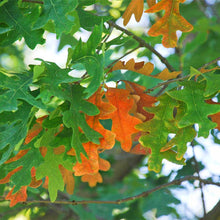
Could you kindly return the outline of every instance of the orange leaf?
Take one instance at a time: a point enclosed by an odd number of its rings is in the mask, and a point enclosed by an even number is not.
[[[36,176],[36,171],[35,167],[32,167],[31,172],[31,184],[30,182],[29,187],[36,188],[37,188],[42,184],[42,180],[37,180],[35,176]]]
[[[127,8],[122,17],[124,19],[123,23],[125,27],[128,23],[133,13],[137,22],[140,21],[141,17],[143,13],[144,4],[144,0],[131,0],[131,1]]]
[[[203,68],[199,70],[201,73],[205,73],[210,72],[215,70],[219,70],[220,68],[218,65],[217,67],[216,67],[209,69]]]
[[[7,176],[2,179],[0,179],[0,184],[4,184],[9,182],[12,175],[16,173],[17,172],[22,169],[23,166],[20,166],[16,168],[8,173]]]
[[[151,149],[149,148],[144,147],[140,144],[138,144],[134,147],[133,147],[129,153],[143,155],[147,155],[151,154]]]
[[[10,203],[10,207],[12,207],[16,205],[17,203],[21,202],[25,202],[27,199],[27,194],[26,189],[27,191],[27,186],[22,186],[19,191],[15,192],[17,193],[12,194],[14,189],[14,186],[10,192],[9,190],[9,192],[5,198],[6,200],[10,200],[11,201]]]
[[[185,2],[185,0],[162,0],[144,12],[150,13],[154,13],[162,10],[166,10],[164,16],[153,25],[148,32],[149,36],[154,36],[163,35],[163,38],[162,43],[165,47],[169,48],[170,47],[175,47],[177,43],[177,38],[176,31],[179,30],[183,32],[187,32],[192,31],[193,27],[189,22],[185,20],[185,18],[180,15],[179,8],[179,4]]]
[[[58,154],[57,155],[61,154],[65,152],[65,146],[63,145],[60,146],[53,149],[54,154]]]
[[[104,102],[102,99],[104,92],[100,89],[91,97],[90,97],[88,101],[97,106],[100,111],[100,112],[98,115],[94,116],[87,116],[86,119],[88,125],[93,129],[101,134],[102,136],[100,139],[100,147],[104,149],[110,149],[114,146],[115,142],[115,135],[113,132],[106,129],[102,126],[99,120],[100,119],[106,119],[110,118],[109,115],[117,109],[114,106],[108,102]]]
[[[95,187],[97,183],[102,183],[103,181],[101,174],[98,172],[94,174],[89,174],[83,175],[81,179],[83,183],[84,182],[88,182],[89,186],[91,187]]]
[[[134,100],[136,103],[137,107],[136,112],[142,114],[144,117],[144,121],[151,120],[149,119],[153,118],[153,114],[151,114],[147,112],[142,108],[145,107],[152,107],[157,100],[156,98],[148,95],[143,92],[147,89],[145,87],[137,84],[133,82],[127,81],[122,81],[125,83],[127,91],[128,89],[132,95],[131,96]],[[141,98],[137,100],[135,97],[135,95],[137,95]],[[136,116],[134,112],[133,114]]]
[[[45,157],[47,152],[47,147],[42,146],[42,147],[39,148],[40,152],[43,157]]]
[[[81,176],[86,174],[90,174],[98,172],[99,169],[98,158],[99,157],[97,149],[98,149],[98,145],[95,144],[91,142],[89,142],[83,144],[85,151],[87,152],[88,158],[86,158],[82,153],[81,156],[82,161],[81,163],[77,162],[73,169],[75,171],[74,175],[77,176]]]
[[[73,194],[74,190],[75,180],[74,182],[73,172],[70,171],[65,168],[61,165],[59,165],[59,168],[63,178],[64,182],[66,185],[66,190],[68,194]]]
[[[99,121],[99,118],[94,116],[88,116],[86,120],[89,126],[96,131],[100,133],[100,134],[104,137],[100,138],[100,144],[99,146],[103,149],[109,149],[113,148],[113,147],[115,143],[115,134],[111,131],[108,130],[103,127]]]
[[[97,92],[92,95],[87,101],[97,106],[100,112],[96,117],[99,117],[99,119],[108,119],[109,117],[108,115],[116,110],[116,108],[110,103],[105,100],[104,102],[103,99],[104,91],[101,90],[101,86],[97,91]]]
[[[48,176],[46,176],[45,179],[43,186],[43,187],[47,189],[48,188],[49,180]]]
[[[25,144],[29,144],[27,143],[31,142],[32,139],[40,133],[42,129],[42,125],[37,123],[35,124],[34,124],[32,128],[29,130],[25,140]]]
[[[133,99],[128,99],[129,92],[128,90],[113,88],[108,88],[108,90],[106,94],[106,98],[108,99],[110,103],[114,105],[117,109],[115,112],[111,113],[112,125],[112,133],[113,131],[116,135],[116,139],[121,143],[122,150],[129,152],[132,145],[132,140],[131,135],[139,131],[134,126],[142,122],[141,120],[137,118],[130,115],[129,116],[129,112],[132,107],[134,103]]]
[[[99,158],[99,169],[103,171],[108,171],[109,170],[111,166],[109,162],[108,161],[101,158]]]
[[[220,112],[217,113],[212,115],[208,116],[212,118],[210,119],[214,122],[217,123],[216,130],[217,128],[220,132]],[[206,103],[211,104],[220,104],[220,103],[213,102],[210,98],[210,100],[206,100]]]
[[[150,62],[144,63],[144,61],[135,63],[135,61],[133,58],[126,62],[125,64],[125,61],[119,61],[111,68],[109,72],[111,72],[117,70],[123,69],[133,71],[141,74],[150,76],[154,69],[154,65],[151,63]]]
[[[167,80],[175,78],[182,72],[179,71],[171,72],[171,74],[167,68],[165,69],[161,72],[155,75],[150,75],[153,71],[154,70],[154,66],[153,64],[149,62],[146,63],[142,62],[144,61],[135,63],[134,59],[130,59],[126,64],[125,61],[119,61],[111,68],[109,72],[122,69],[128,70],[151,77],[157,78],[163,80]]]
[[[147,0],[147,3],[149,8],[155,5],[156,4],[156,0]]]
[[[24,150],[20,150],[16,155],[5,162],[5,164],[13,162],[18,160],[24,156],[25,155],[26,155],[29,150],[30,149],[26,149]]]

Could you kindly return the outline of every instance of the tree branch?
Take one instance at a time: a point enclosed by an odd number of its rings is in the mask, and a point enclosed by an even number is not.
[[[189,74],[188,76],[186,76],[179,78],[168,80],[164,82],[160,83],[159,83],[155,86],[145,91],[145,93],[149,93],[154,90],[162,86],[166,86],[165,85],[167,86],[171,83],[179,81],[181,81],[188,78],[189,76],[190,78]]]
[[[137,36],[131,32],[123,28],[111,21],[107,21],[107,23],[111,26],[112,26],[121,31],[129,36],[130,36],[140,44],[140,47],[144,47],[148,49],[158,57],[163,64],[165,64],[165,65],[171,72],[175,71],[175,70],[165,57],[164,57],[156,50],[151,45],[147,43],[141,38]]]
[[[211,65],[212,64],[213,64],[219,61],[220,59],[220,57],[217,57],[217,58],[211,61],[210,62],[205,64],[199,68],[199,70],[203,69]]]
[[[213,182],[208,180],[202,179],[197,176],[185,176],[187,177],[180,178],[156,187],[146,191],[134,196],[128,197],[123,199],[113,200],[115,201],[107,200],[103,201],[99,200],[92,200],[72,201],[56,201],[52,203],[54,204],[61,204],[65,205],[69,204],[69,205],[96,204],[119,204],[134,200],[144,197],[146,197],[155,192],[161,189],[163,189],[173,185],[178,185],[185,181],[194,180],[198,180],[203,183],[205,184],[209,184],[213,185],[220,186],[220,183]],[[52,202],[51,201],[43,200],[31,200],[33,201],[27,201],[22,203],[25,204],[31,204],[35,203],[42,204],[42,203],[47,204],[51,204]]]

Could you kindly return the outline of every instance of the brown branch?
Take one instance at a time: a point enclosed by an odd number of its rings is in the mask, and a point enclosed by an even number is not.
[[[43,1],[31,0],[22,0],[22,2],[34,3],[39,4],[44,4],[44,2]]]
[[[202,179],[197,176],[187,176],[182,178],[174,180],[168,183],[163,184],[151,189],[134,196],[128,197],[123,199],[113,200],[115,201],[107,200],[103,201],[99,200],[92,200],[72,201],[57,201],[53,202],[53,204],[63,204],[63,205],[67,204],[71,205],[90,204],[119,204],[134,200],[144,197],[146,197],[153,193],[157,191],[168,187],[174,185],[180,185],[182,182],[192,180],[198,180],[203,183],[206,184],[210,184],[218,186],[220,186],[220,183],[213,182],[208,180]],[[50,204],[52,203],[51,201],[43,200],[31,200],[33,201],[27,201],[22,203],[25,204],[31,204],[35,203],[42,204]]]
[[[121,31],[127,35],[130,36],[140,44],[140,47],[144,47],[148,49],[158,57],[163,64],[165,64],[165,65],[171,72],[175,71],[175,70],[165,57],[164,57],[156,50],[151,45],[147,43],[141,38],[137,36],[131,32],[125,29],[111,21],[106,22],[111,26],[112,26]]]
[[[199,70],[203,69],[211,65],[212,64],[213,64],[219,61],[220,59],[220,57],[217,57],[217,58],[211,61],[210,62],[205,64],[199,68]]]
[[[162,86],[166,86],[165,85],[167,86],[171,83],[179,81],[181,81],[188,78],[189,76],[190,78],[189,74],[188,76],[186,76],[179,78],[168,80],[164,82],[160,83],[159,83],[155,86],[145,91],[145,93],[149,93],[154,90]]]

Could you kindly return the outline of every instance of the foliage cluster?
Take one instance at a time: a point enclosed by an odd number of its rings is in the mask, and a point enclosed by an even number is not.
[[[0,170],[0,187],[2,202],[0,209],[6,219],[13,214],[6,213],[8,204],[4,200],[10,200],[10,207],[15,206],[34,219],[40,216],[54,216],[44,204],[52,202],[60,218],[89,219],[150,219],[145,214],[150,212],[155,218],[165,215],[183,219],[174,206],[181,202],[165,185],[179,190],[182,186],[173,186],[187,180],[193,185],[198,179],[202,197],[204,217],[211,220],[211,214],[207,213],[204,200],[203,184],[217,184],[211,175],[207,181],[200,178],[200,170],[204,169],[203,164],[196,160],[196,155],[190,156],[186,154],[187,148],[193,148],[197,145],[204,149],[197,141],[197,137],[207,138],[210,134],[217,144],[220,127],[220,82],[218,65],[220,46],[220,18],[217,12],[220,7],[219,1],[214,1],[214,6],[205,1],[165,0],[157,1],[145,0],[46,0],[42,1],[28,0],[2,0],[0,4]],[[59,67],[56,63],[40,59],[38,65],[25,66],[23,49],[17,45],[18,40],[23,40],[22,45],[33,50],[39,45],[45,44],[45,36],[49,33],[54,33],[59,41],[58,51],[69,45],[65,68]],[[143,30],[138,31],[120,26],[116,21],[122,17],[124,26],[129,26],[132,15],[138,23],[146,12],[150,23]],[[172,171],[165,177],[161,172],[164,160],[180,165],[178,172]],[[87,41],[82,41],[77,36],[85,30],[91,33]],[[157,49],[159,45],[164,51],[174,48],[166,58]],[[149,171],[140,178],[140,167],[147,167]],[[22,206],[21,202],[26,203],[27,207]],[[125,59],[129,54],[132,59]],[[66,204],[65,208],[58,204]]]

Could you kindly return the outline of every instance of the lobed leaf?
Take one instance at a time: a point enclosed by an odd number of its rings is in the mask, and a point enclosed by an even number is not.
[[[142,16],[144,7],[144,0],[131,0],[131,1],[127,8],[122,17],[124,19],[123,24],[125,26],[127,25],[132,15],[133,14],[134,14],[136,21],[139,22]]]
[[[179,8],[179,4],[184,2],[186,0],[162,0],[144,12],[150,13],[154,13],[162,10],[166,10],[164,16],[160,19],[152,26],[148,32],[149,36],[154,36],[163,35],[163,37],[162,44],[166,47],[175,47],[177,43],[177,38],[176,31],[179,30],[183,32],[187,32],[192,31],[193,27],[190,23],[185,20],[185,18],[180,15]]]

